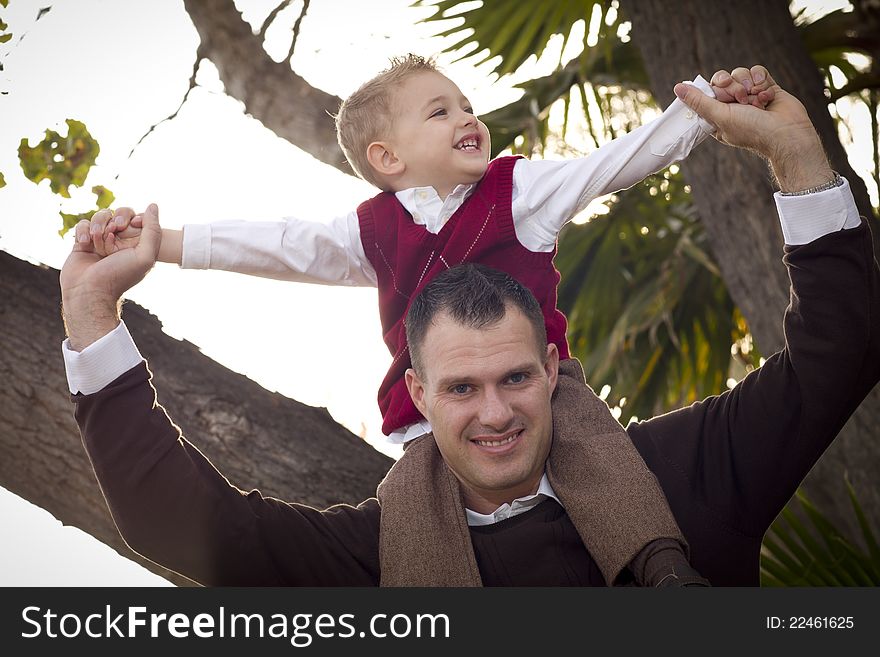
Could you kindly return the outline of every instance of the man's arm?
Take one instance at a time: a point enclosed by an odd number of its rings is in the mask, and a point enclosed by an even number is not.
[[[857,228],[832,233],[803,246],[786,246],[784,259],[792,281],[791,301],[784,318],[785,349],[775,354],[727,393],[627,428],[639,450],[665,486],[672,481],[687,494],[678,495],[734,531],[760,537],[866,395],[880,378],[880,279],[866,222]]]
[[[70,357],[78,359],[83,368],[101,377],[103,354],[115,354],[116,367],[129,368],[91,394],[76,394],[73,398],[84,443],[118,527],[132,547],[157,562],[205,584],[371,584],[378,580],[378,511],[373,501],[358,508],[337,506],[325,512],[262,497],[258,492],[244,493],[230,484],[195,447],[186,441],[156,401],[147,370],[119,319],[118,301],[122,294],[141,280],[155,263],[159,248],[160,230],[156,205],[151,205],[144,214],[143,233],[137,245],[102,258],[94,252],[87,220],[76,227],[76,243],[61,272],[63,309]],[[99,364],[88,362],[98,353]]]
[[[716,522],[751,536],[761,537],[770,523],[861,401],[880,378],[880,278],[866,221],[857,228],[838,230],[851,222],[844,216],[855,207],[851,199],[835,212],[833,198],[850,192],[835,187],[815,195],[804,207],[815,204],[829,209],[828,225],[839,228],[803,245],[786,245],[784,259],[792,282],[791,301],[784,318],[785,348],[727,393],[629,428],[630,434],[644,457],[666,485],[677,487],[680,499],[690,499]],[[782,190],[793,192],[823,186],[835,179],[817,136],[801,103],[777,87],[776,97],[764,112],[748,107],[707,103],[698,92],[679,85],[675,92],[688,104],[717,125],[720,140],[756,151],[768,159]],[[791,226],[798,226],[796,217],[788,219]]]
[[[264,497],[257,491],[244,492],[230,483],[195,446],[185,439],[158,403],[145,362],[141,363],[95,394],[72,396],[84,444],[119,532],[133,550],[159,564],[207,586],[372,586],[378,583],[378,508],[375,500],[369,500],[357,508],[342,504],[322,512],[310,507]]]

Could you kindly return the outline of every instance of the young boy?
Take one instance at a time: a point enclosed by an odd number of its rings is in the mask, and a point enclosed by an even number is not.
[[[378,287],[383,336],[394,360],[378,394],[384,431],[392,441],[407,443],[432,431],[410,400],[404,378],[410,363],[403,320],[411,300],[436,273],[464,261],[477,261],[508,272],[532,290],[543,307],[549,340],[557,344],[561,358],[569,359],[565,318],[555,305],[559,274],[553,265],[560,228],[595,197],[628,187],[684,157],[713,130],[677,100],[660,118],[598,149],[587,158],[558,162],[502,157],[489,162],[490,136],[457,86],[438,71],[432,61],[409,54],[362,86],[343,103],[336,119],[339,142],[355,172],[384,191],[345,216],[326,224],[292,219],[277,223],[231,222],[185,226],[183,231],[163,230],[159,259],[189,268],[213,268],[288,280]],[[685,543],[658,484],[605,404],[586,386],[580,365],[571,359],[563,365],[553,404],[554,438],[545,479],[537,495],[485,516],[467,510],[469,525],[496,522],[549,496],[560,499],[608,584],[633,579],[641,585],[706,584],[686,563]],[[426,541],[445,541],[457,530],[455,518],[436,518],[414,533],[410,519],[425,516],[439,492],[406,483],[428,480],[427,464],[408,449],[381,486],[383,583],[425,584],[407,579],[406,563],[418,563],[418,546]],[[138,218],[128,225],[129,214],[108,223],[109,214],[92,220],[96,251],[109,253],[138,239]],[[735,101],[726,89],[717,88],[721,100]],[[694,83],[709,94],[712,88],[700,78]],[[473,444],[474,449],[492,450],[498,446]],[[443,564],[434,565],[442,583]],[[449,560],[460,557],[450,546]]]

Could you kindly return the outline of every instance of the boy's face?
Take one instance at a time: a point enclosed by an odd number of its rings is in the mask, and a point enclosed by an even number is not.
[[[393,100],[394,114],[391,136],[384,144],[399,164],[399,171],[388,178],[394,191],[412,187],[433,186],[441,198],[445,198],[457,185],[477,182],[485,174],[490,152],[490,137],[486,126],[474,116],[470,103],[452,81],[437,72],[421,72],[408,77],[395,92]]]

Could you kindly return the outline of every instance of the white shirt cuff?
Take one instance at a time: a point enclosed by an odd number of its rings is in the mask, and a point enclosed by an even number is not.
[[[211,240],[211,224],[188,224],[183,226],[183,234],[181,268],[194,269],[210,269]]]
[[[694,118],[705,134],[713,135],[716,131],[716,127],[692,111],[679,99],[676,97],[673,103],[678,102],[682,105],[686,118]],[[715,98],[715,94],[709,82],[705,80],[702,76],[698,75],[690,84],[696,87],[706,95],[711,98]]]
[[[784,196],[778,191],[774,195],[785,243],[792,246],[806,244],[827,234],[844,229],[854,228],[860,225],[861,220],[848,182],[845,178],[842,185],[825,191],[798,196]]]
[[[62,344],[62,350],[70,393],[90,394],[100,391],[117,378],[140,363],[144,360],[130,335],[123,321],[117,327],[80,352],[72,350],[66,338]]]

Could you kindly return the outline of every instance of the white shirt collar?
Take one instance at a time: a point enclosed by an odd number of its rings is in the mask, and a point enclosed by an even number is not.
[[[545,473],[542,477],[536,493],[516,499],[510,504],[503,504],[491,514],[481,514],[465,508],[468,526],[481,526],[493,524],[528,511],[547,498],[552,498],[562,505],[560,500],[553,490]]]
[[[404,207],[412,216],[415,223],[424,226],[432,233],[438,233],[446,222],[470,195],[477,184],[460,184],[447,196],[445,200],[441,199],[434,188],[430,186],[409,188],[395,193],[396,197]]]

